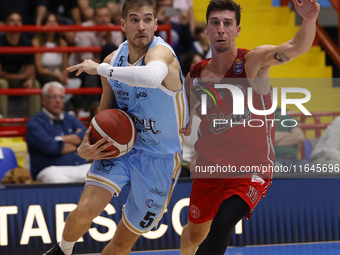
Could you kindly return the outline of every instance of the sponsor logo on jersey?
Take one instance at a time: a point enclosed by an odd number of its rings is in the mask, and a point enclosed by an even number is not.
[[[110,161],[106,160],[102,160],[99,165],[98,170],[102,171],[106,173],[109,173],[115,165]]]
[[[149,145],[159,145],[160,143],[160,142],[153,139],[149,139],[144,137],[140,137],[139,139],[140,141]],[[142,132],[145,130],[141,131]]]
[[[199,219],[201,215],[200,209],[196,206],[192,204],[190,207],[190,215],[195,219]]]
[[[234,71],[237,75],[238,74],[242,73],[243,69],[243,61],[239,60],[241,59],[236,59],[234,63]]]
[[[254,174],[253,173],[251,182],[255,182],[259,183],[263,185],[265,182],[260,176]]]
[[[127,92],[123,90],[120,90],[116,92],[117,99],[118,97],[120,100],[127,101],[129,100],[129,92]]]
[[[145,131],[151,130],[153,134],[160,134],[161,132],[160,130],[156,130],[155,123],[157,122],[151,118],[149,119],[143,119],[139,117],[132,115],[131,117],[133,118],[134,122],[135,123],[138,130],[138,132],[146,132],[143,130],[147,130]],[[140,127],[140,125],[143,125],[144,129],[142,130]]]
[[[148,198],[145,202],[146,207],[151,208],[158,210],[161,210],[162,209],[164,205],[160,205],[156,202],[153,201],[155,200],[149,199]]]
[[[136,91],[136,96],[139,101],[143,101],[146,100],[148,95],[146,90],[142,88],[138,88]]]
[[[155,188],[150,189],[150,193],[155,194],[161,197],[164,197],[168,194],[166,192],[162,191],[155,187]]]

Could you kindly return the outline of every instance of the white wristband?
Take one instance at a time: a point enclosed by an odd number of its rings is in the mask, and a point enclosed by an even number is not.
[[[106,77],[112,77],[113,69],[113,68],[110,64],[106,63],[102,63],[97,67],[97,71],[99,75]]]

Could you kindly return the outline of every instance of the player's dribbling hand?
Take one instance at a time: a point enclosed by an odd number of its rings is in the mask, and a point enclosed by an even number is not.
[[[301,17],[304,20],[310,22],[315,22],[319,14],[320,9],[320,5],[318,3],[317,4],[318,0],[305,0],[300,3],[299,0],[292,0],[292,1],[297,12]]]
[[[105,152],[102,150],[104,150],[109,147],[112,146],[113,142],[111,141],[107,143],[106,144],[108,137],[105,137],[101,139],[94,144],[91,144],[90,141],[89,136],[91,131],[91,127],[89,127],[89,128],[86,132],[81,144],[80,145],[77,150],[79,156],[85,159],[96,159],[94,160],[103,159],[109,159],[113,158],[112,154],[116,154],[118,152],[116,151]]]
[[[65,69],[68,70],[66,71],[72,72],[76,70],[78,70],[76,74],[76,76],[79,76],[83,71],[89,74],[93,75],[98,74],[97,69],[97,68],[99,65],[99,64],[90,59],[87,59],[83,61],[83,62],[76,65],[71,66]]]

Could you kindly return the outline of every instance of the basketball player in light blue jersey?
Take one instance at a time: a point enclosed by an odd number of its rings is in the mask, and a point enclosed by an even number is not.
[[[101,253],[105,255],[118,255],[129,254],[133,245],[141,234],[145,233],[154,227],[161,218],[166,209],[175,185],[180,174],[183,137],[184,129],[188,122],[188,110],[182,75],[179,63],[172,48],[160,38],[154,36],[157,26],[154,1],[150,0],[128,0],[124,3],[123,10],[122,29],[126,34],[127,40],[114,52],[106,57],[103,63],[99,65],[91,60],[87,60],[77,65],[68,68],[69,72],[78,70],[77,75],[84,71],[90,74],[97,74],[101,75],[103,90],[100,105],[100,110],[111,108],[114,98],[119,107],[131,115],[135,122],[138,131],[136,144],[129,153],[121,157],[112,159],[112,152],[103,152],[103,150],[112,145],[112,140],[105,144],[108,138],[103,138],[92,146],[89,141],[90,128],[86,133],[83,141],[78,150],[80,156],[87,159],[94,159],[87,177],[85,188],[76,209],[68,215],[63,233],[61,242],[44,254],[71,255],[76,241],[86,233],[91,224],[93,219],[99,215],[110,201],[113,196],[118,196],[124,185],[131,181],[131,189],[123,210],[123,216],[112,239]]]

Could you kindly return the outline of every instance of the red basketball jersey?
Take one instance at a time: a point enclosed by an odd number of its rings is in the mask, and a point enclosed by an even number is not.
[[[263,116],[254,114],[250,112],[247,100],[248,91],[248,87],[251,87],[247,78],[245,67],[245,57],[250,50],[238,49],[237,56],[232,66],[225,74],[224,78],[228,78],[228,84],[236,85],[243,92],[244,98],[244,115],[237,115],[233,114],[233,99],[232,95],[228,89],[215,89],[218,95],[211,90],[207,98],[207,115],[201,115],[201,104],[197,107],[196,112],[201,120],[199,128],[199,138],[195,145],[195,149],[204,160],[212,162],[221,166],[234,166],[239,170],[247,166],[249,167],[256,166],[260,169],[264,166],[274,166],[274,138],[275,126],[274,121],[267,121],[274,119],[274,114]],[[253,105],[255,109],[260,110],[270,109],[272,104],[271,93],[264,95],[260,95],[253,90]],[[191,83],[191,91],[200,99],[202,93],[205,93],[215,86],[212,84],[205,84],[194,79]],[[198,63],[191,68],[190,73],[191,78],[200,78],[203,67],[207,64],[210,59],[206,59]],[[223,119],[228,121],[226,125],[213,125],[214,119]],[[269,173],[265,173],[266,177],[272,178],[273,168]],[[211,96],[216,100],[214,101]]]

